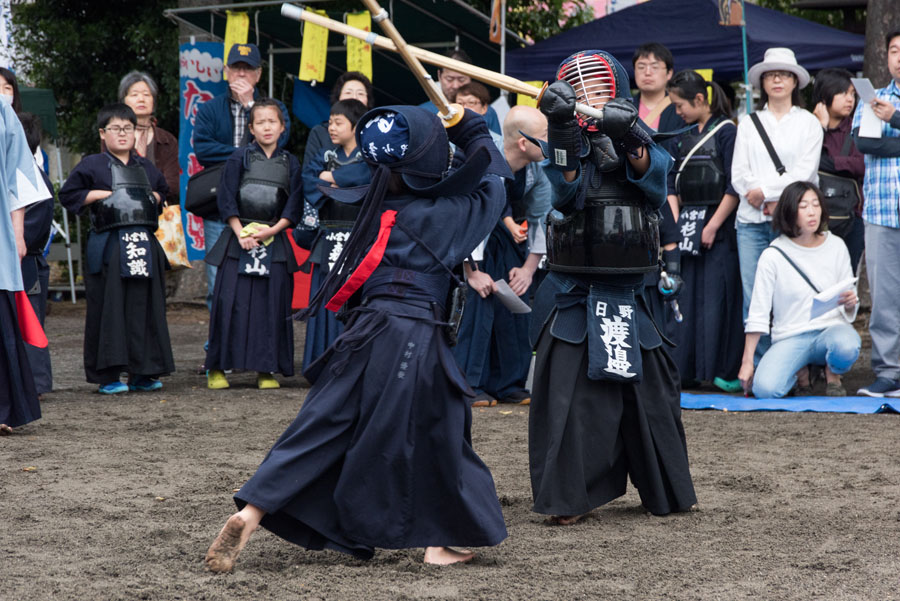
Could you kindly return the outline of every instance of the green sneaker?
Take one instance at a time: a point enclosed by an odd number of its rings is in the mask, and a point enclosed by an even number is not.
[[[736,379],[729,381],[719,377],[715,377],[713,381],[714,385],[726,393],[734,393],[741,392],[743,389],[740,379]]]

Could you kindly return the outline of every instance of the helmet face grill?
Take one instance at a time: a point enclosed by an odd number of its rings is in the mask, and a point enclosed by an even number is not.
[[[610,100],[616,96],[616,88],[615,73],[611,64],[604,58],[596,54],[586,54],[582,53],[572,57],[560,67],[556,79],[568,82],[573,88],[576,94],[576,101],[596,109],[600,109]],[[593,120],[578,114],[578,119],[582,126],[589,126],[593,124]]]

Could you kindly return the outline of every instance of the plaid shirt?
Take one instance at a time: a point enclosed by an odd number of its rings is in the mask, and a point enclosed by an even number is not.
[[[900,157],[884,157],[865,153],[865,171],[863,191],[864,198],[863,217],[866,222],[886,227],[900,228]],[[888,86],[876,91],[877,98],[890,102],[900,111],[900,88],[893,79]],[[882,138],[900,138],[900,130],[896,129],[886,122],[882,122]],[[855,130],[860,127],[863,103],[860,103],[855,112],[852,126]]]
[[[245,109],[239,101],[229,97],[229,101],[234,124],[233,133],[233,146],[240,147],[244,137],[244,134],[248,126],[248,121],[249,109]]]

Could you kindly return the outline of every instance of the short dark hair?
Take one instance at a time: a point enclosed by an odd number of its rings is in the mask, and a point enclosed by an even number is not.
[[[674,59],[672,53],[667,47],[660,43],[653,42],[640,45],[635,51],[632,58],[633,68],[639,59],[648,57],[652,55],[665,63],[667,72],[673,70],[674,66]]]
[[[42,129],[40,120],[38,116],[28,112],[22,112],[17,115],[25,133],[26,139],[30,150],[34,155],[40,143],[42,135]]]
[[[330,102],[332,105],[338,102],[343,86],[349,81],[359,81],[365,87],[367,96],[367,108],[374,108],[374,95],[372,83],[366,75],[357,71],[348,71],[339,76],[331,90]]]
[[[283,126],[285,123],[284,115],[278,102],[271,98],[260,98],[254,102],[249,114],[248,119],[249,124],[253,123],[255,114],[259,109],[268,107],[275,108],[278,118]]]
[[[135,114],[130,107],[123,103],[114,103],[103,106],[99,111],[97,117],[97,129],[104,129],[112,119],[117,118],[131,122],[133,125],[137,126],[137,119]]]
[[[446,52],[446,56],[451,59],[464,63],[468,64],[472,64],[472,60],[470,56],[461,48],[457,48]],[[439,75],[444,68],[438,67],[437,71]],[[454,69],[448,69],[452,71]]]
[[[673,76],[666,86],[668,92],[674,91],[677,95],[688,101],[693,107],[693,102],[697,94],[701,94],[704,102],[709,103],[712,115],[717,116],[729,116],[731,112],[731,104],[724,90],[716,82],[708,82],[697,72],[689,69],[680,71]],[[707,87],[711,87],[713,94],[713,103],[709,102]]]
[[[458,98],[459,94],[473,96],[479,100],[484,106],[488,106],[490,103],[490,95],[486,87],[481,83],[474,81],[470,81],[470,82],[458,88],[456,93]]]
[[[799,84],[799,80],[796,74],[790,73],[795,85],[792,91],[791,100],[792,106],[803,107],[803,101],[800,93]],[[764,88],[763,81],[765,77],[765,73],[761,73],[759,89],[760,89],[760,105],[763,106],[768,102],[768,95]]]
[[[0,76],[13,87],[13,100],[12,107],[16,113],[20,112],[22,109],[20,94],[16,76],[12,71],[6,68],[0,67]]]
[[[851,79],[854,75],[845,69],[837,68],[828,68],[820,71],[816,74],[812,95],[812,101],[813,105],[821,102],[829,109],[836,95],[846,92],[852,86]]]
[[[821,190],[813,183],[805,181],[796,181],[785,187],[776,205],[772,218],[772,227],[775,232],[793,238],[799,236],[800,232],[797,225],[798,207],[802,198],[807,191],[813,191],[818,198],[821,209],[821,218],[816,234],[820,234],[827,229],[828,219],[828,213]]]
[[[891,43],[893,39],[900,36],[900,30],[891,30],[886,36],[885,46],[886,50],[889,49]]]
[[[347,118],[354,128],[359,120],[368,110],[366,106],[361,102],[355,99],[346,99],[335,102],[330,109],[330,115],[341,115]]]

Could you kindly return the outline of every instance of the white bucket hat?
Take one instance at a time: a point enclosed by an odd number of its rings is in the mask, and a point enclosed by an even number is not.
[[[794,52],[791,49],[782,47],[774,47],[766,50],[763,61],[753,66],[749,70],[749,76],[751,84],[755,87],[759,88],[762,74],[769,71],[787,71],[795,74],[798,80],[798,90],[803,88],[810,82],[810,76],[807,70],[798,65]]]

